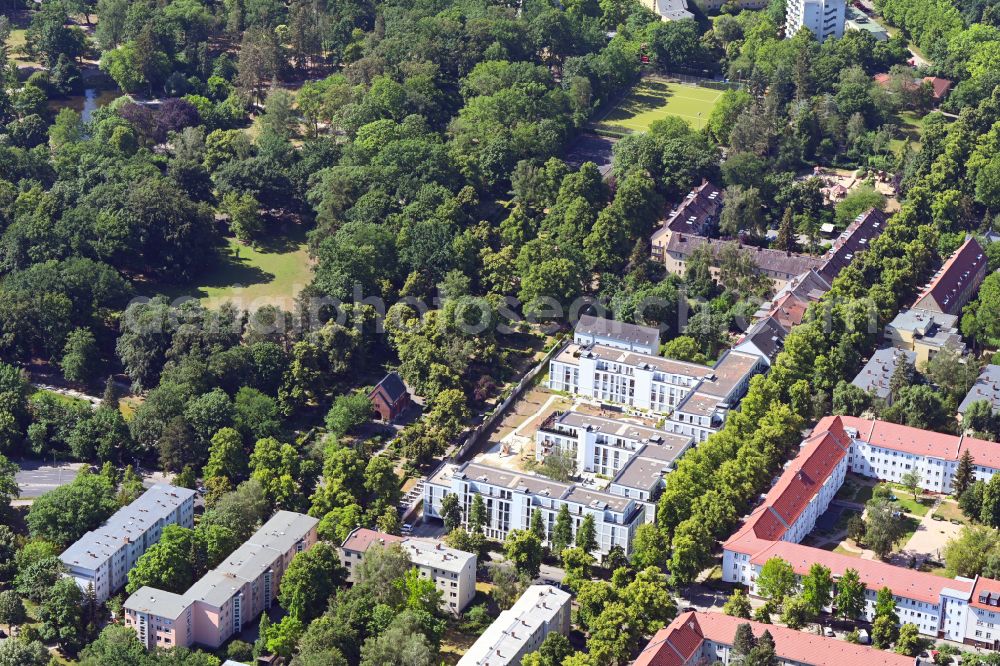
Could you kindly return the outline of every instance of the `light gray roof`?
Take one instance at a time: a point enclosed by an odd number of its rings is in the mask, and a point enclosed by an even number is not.
[[[123,605],[125,609],[141,613],[147,613],[170,619],[178,619],[190,605],[185,596],[161,590],[147,586],[143,586],[127,598]]]
[[[656,370],[666,373],[697,378],[704,378],[712,375],[712,368],[704,365],[610,347],[597,344],[584,345],[569,343],[557,355],[556,360],[570,365],[579,365],[579,358],[584,357],[602,360],[643,369]]]
[[[286,511],[279,511],[253,535],[248,539],[247,544],[257,544],[273,548],[282,552],[286,552],[307,534],[319,523],[319,519],[303,514]]]
[[[276,550],[257,544],[246,542],[239,547],[216,568],[219,573],[230,574],[246,580],[252,580],[267,571],[281,554]]]
[[[600,336],[655,348],[659,345],[660,333],[658,329],[585,314],[581,316],[575,328],[576,333]]]
[[[720,397],[701,392],[696,390],[688,393],[678,404],[675,411],[702,416],[709,416],[714,415],[717,411],[726,409],[726,405],[722,401]]]
[[[224,574],[214,570],[207,573],[190,587],[183,596],[190,602],[201,601],[213,607],[221,607],[231,598],[238,593],[246,581],[229,574]]]
[[[515,491],[578,503],[588,507],[600,502],[610,510],[621,513],[628,508],[629,500],[605,492],[585,489],[570,483],[557,482],[546,477],[520,473],[501,468],[470,462],[461,466],[452,473],[455,477],[468,479]],[[435,475],[431,482],[443,480],[443,475]]]
[[[686,438],[662,429],[647,426],[629,421],[587,414],[572,410],[568,410],[560,414],[556,419],[556,423],[574,428],[579,428],[591,431],[598,431],[636,441],[648,441],[661,445],[682,445],[686,443]]]
[[[916,308],[911,309],[900,312],[888,326],[898,330],[908,331],[920,337],[921,341],[926,344],[939,347],[953,347],[957,349],[964,349],[964,343],[957,329],[958,317],[954,315],[944,314]]]
[[[757,368],[760,361],[759,356],[734,350],[727,350],[712,369],[712,376],[704,381],[696,389],[707,394],[727,398],[735,387]]]
[[[959,413],[963,415],[972,403],[982,400],[987,400],[992,406],[994,412],[1000,411],[1000,365],[990,365],[984,367],[975,384],[963,400],[958,409]]]
[[[602,511],[606,509],[619,513],[624,513],[631,503],[630,499],[617,496],[606,492],[587,489],[580,486],[573,486],[563,499],[570,502],[574,502],[588,508]]]
[[[507,469],[475,463],[467,463],[453,472],[457,476],[503,488],[514,490],[521,490],[535,494],[541,493],[554,498],[562,497],[572,486],[572,484],[559,482],[540,476],[533,476],[512,471]]]
[[[420,539],[408,538],[402,541],[401,546],[408,554],[411,561],[414,565],[436,568],[451,572],[461,572],[470,560],[474,562],[476,558],[475,554],[447,547],[438,542],[434,542]]]
[[[69,566],[77,566],[96,569],[121,548],[123,544],[140,538],[154,525],[168,517],[196,493],[192,490],[164,484],[158,484],[151,487],[130,504],[118,510],[98,529],[86,533],[60,555],[60,559]]]
[[[660,484],[664,474],[673,467],[673,462],[683,451],[668,451],[663,447],[652,445],[647,445],[629,460],[619,471],[613,480],[611,484],[651,492]]]
[[[512,608],[501,613],[468,650],[459,662],[459,666],[491,666],[513,663],[511,658],[522,650],[526,641],[537,634],[544,626],[553,621],[572,599],[569,593],[547,585],[531,585],[521,596]],[[551,630],[563,630],[554,626]]]
[[[916,352],[891,348],[877,350],[856,377],[852,380],[852,384],[883,399],[889,395],[890,391],[889,387],[890,381],[900,359],[905,357],[912,366],[916,359]]]

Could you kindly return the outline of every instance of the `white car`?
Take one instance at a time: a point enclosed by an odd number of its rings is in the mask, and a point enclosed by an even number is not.
[[[828,627],[824,627],[824,628],[823,632],[826,637],[835,637],[835,633],[832,628]]]

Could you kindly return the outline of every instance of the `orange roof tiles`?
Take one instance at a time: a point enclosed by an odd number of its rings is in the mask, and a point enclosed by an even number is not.
[[[958,436],[918,429],[913,427],[884,421],[865,419],[857,417],[843,416],[835,418],[841,418],[844,427],[858,430],[858,439],[879,447],[902,452],[945,460],[957,461],[965,449],[969,450],[973,457],[975,464],[1000,470],[1000,444],[966,436]],[[822,430],[824,422],[835,417],[824,417],[813,431]]]
[[[404,537],[389,534],[366,528],[355,528],[348,536],[342,544],[342,548],[355,552],[366,552],[371,545],[376,542],[385,545],[404,541]]]
[[[782,537],[789,526],[795,522],[840,461],[846,456],[851,443],[843,427],[840,417],[830,417],[820,422],[803,444],[797,457],[793,459],[777,482],[766,495],[764,501],[751,515],[744,525],[729,541],[738,541],[751,532],[756,539],[776,540]]]
[[[970,604],[977,608],[1000,612],[1000,585],[1000,581],[981,577],[977,578]]]
[[[893,591],[894,595],[938,605],[942,590],[951,589],[966,594],[972,592],[973,580],[963,581],[900,567],[880,561],[854,557],[785,541],[776,541],[761,550],[751,554],[751,563],[761,566],[774,556],[789,562],[798,575],[805,575],[813,564],[817,563],[828,567],[835,578],[843,574],[847,569],[852,568],[858,571],[860,579],[868,589],[875,590],[887,587]]]
[[[632,666],[678,666],[688,663],[701,663],[689,660],[705,640],[731,646],[738,626],[748,622],[754,635],[758,637],[768,630],[774,639],[776,653],[782,660],[815,666],[842,666],[846,664],[881,664],[885,666],[912,666],[913,658],[839,640],[777,626],[758,623],[719,613],[686,612],[680,615],[668,626],[658,631],[636,660]],[[688,648],[695,639],[697,643],[694,649]]]

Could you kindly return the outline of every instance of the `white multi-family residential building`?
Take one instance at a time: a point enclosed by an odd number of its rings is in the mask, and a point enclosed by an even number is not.
[[[966,435],[958,436],[934,432],[888,422],[845,416],[841,418],[844,429],[853,440],[849,460],[849,471],[866,476],[899,483],[905,473],[913,469],[917,470],[921,477],[920,487],[925,490],[945,494],[952,492],[951,482],[960,458],[967,451],[973,459],[975,480],[989,481],[1000,468],[1000,445]]]
[[[658,414],[669,414],[694,389],[715,397],[720,404],[728,408],[734,407],[747,391],[751,377],[767,369],[768,363],[759,355],[729,350],[713,367],[594,344],[582,345],[575,342],[567,344],[549,363],[549,388],[567,392],[605,402],[620,404]]]
[[[447,547],[438,542],[392,535],[365,528],[355,528],[339,548],[342,563],[348,572],[348,581],[353,582],[353,574],[356,564],[360,562],[369,548],[376,543],[382,545],[398,544],[423,577],[432,580],[442,594],[441,609],[454,614],[460,613],[472,600],[475,595],[477,558],[475,554]]]
[[[867,589],[864,617],[871,622],[877,593],[883,586],[892,589],[901,623],[914,623],[923,635],[959,641],[992,641],[997,634],[972,624],[974,588],[1000,588],[1000,582],[959,577],[953,579],[894,566],[883,562],[856,558],[800,544],[833,499],[847,471],[896,481],[908,469],[921,469],[924,476],[923,488],[939,491],[950,488],[951,474],[945,461],[953,465],[964,446],[973,453],[978,478],[986,478],[1000,461],[1000,452],[993,453],[994,443],[933,433],[898,425],[843,416],[823,418],[762,502],[724,544],[723,580],[746,585],[756,594],[756,580],[764,564],[773,557],[787,561],[801,578],[816,562],[830,568],[835,582],[849,569],[855,569]],[[989,613],[990,603],[979,609]]]
[[[518,666],[523,656],[538,649],[546,636],[554,632],[568,636],[571,620],[571,597],[569,593],[549,585],[531,585],[510,609],[502,612],[469,649],[458,663],[458,666]]]
[[[581,345],[595,344],[647,354],[655,355],[659,354],[660,333],[657,328],[642,326],[590,315],[582,315],[574,328],[574,342]]]
[[[622,419],[586,414],[578,411],[571,410],[551,414],[536,431],[536,460],[540,462],[555,451],[571,454],[576,461],[577,472],[589,472],[609,477],[615,477],[632,457],[648,445],[663,448],[666,456],[664,460],[671,463],[685,452],[693,443],[693,438],[646,426]]]
[[[216,568],[197,581],[182,595],[144,586],[129,597],[124,604],[126,626],[134,628],[142,644],[149,649],[199,644],[214,649],[239,632],[263,611],[269,608],[277,597],[281,579],[295,555],[312,547],[317,541],[317,519],[306,515],[280,510],[253,535]]]
[[[697,390],[689,393],[682,399],[665,423],[665,427],[676,433],[692,437],[697,442],[705,441],[708,436],[722,428],[729,410],[729,406],[716,396]]]
[[[159,539],[165,526],[175,524],[189,528],[193,526],[194,503],[195,491],[163,484],[158,484],[151,487],[132,503],[116,512],[98,529],[85,534],[59,556],[71,576],[84,591],[92,584],[98,603],[104,602],[117,590],[126,585],[128,573],[142,554]]]
[[[812,32],[818,41],[822,42],[829,38],[839,39],[843,36],[846,16],[846,0],[790,0],[787,5],[786,12],[786,36],[791,37],[804,28]]]
[[[650,455],[641,452],[620,471],[607,491],[591,489],[577,484],[559,482],[543,477],[475,463],[466,463],[459,466],[446,463],[431,475],[424,487],[424,518],[441,519],[441,503],[447,494],[457,495],[462,511],[463,521],[467,521],[474,496],[479,494],[483,498],[487,517],[484,532],[490,539],[503,540],[511,530],[528,529],[534,510],[540,511],[546,528],[546,545],[550,545],[549,539],[558,513],[563,505],[567,506],[571,517],[574,536],[585,516],[592,516],[595,524],[599,556],[603,557],[615,546],[620,546],[629,556],[633,537],[637,526],[653,520],[655,507],[651,499],[663,482],[662,477],[670,465],[655,458],[657,447],[649,445]]]

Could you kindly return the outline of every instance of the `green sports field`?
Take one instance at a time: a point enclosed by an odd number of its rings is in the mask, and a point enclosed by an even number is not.
[[[705,125],[712,110],[722,95],[723,91],[692,85],[646,79],[637,84],[627,96],[603,118],[597,124],[598,128],[613,131],[645,132],[652,122],[670,116],[676,116],[685,120],[695,128],[700,128]]]

